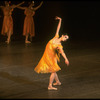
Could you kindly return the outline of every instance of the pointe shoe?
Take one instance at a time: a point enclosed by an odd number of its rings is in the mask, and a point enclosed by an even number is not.
[[[53,85],[61,85],[61,83],[59,82],[55,82],[57,83],[53,83]]]
[[[57,88],[53,87],[48,87],[48,90],[57,90]]]
[[[29,41],[25,41],[25,43],[32,43]]]

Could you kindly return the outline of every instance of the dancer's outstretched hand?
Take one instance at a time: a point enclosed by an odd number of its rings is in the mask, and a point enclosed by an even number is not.
[[[58,20],[56,19],[61,20],[61,18],[57,16],[56,17],[55,19]]]
[[[65,60],[65,62],[67,65],[68,67],[69,65],[69,61],[67,60]]]

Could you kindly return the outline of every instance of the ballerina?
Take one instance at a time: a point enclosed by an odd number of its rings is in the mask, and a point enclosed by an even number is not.
[[[15,8],[23,4],[25,2],[20,3],[16,5],[10,5],[11,2],[9,1],[10,2],[6,1],[5,2],[5,6],[0,6],[1,10],[2,9],[4,16],[2,28],[1,34],[3,35],[7,35],[7,42],[6,40],[7,44],[9,44],[11,40],[11,36],[13,33],[13,22],[12,13],[14,9]]]
[[[64,52],[63,47],[61,43],[61,41],[65,41],[70,37],[67,35],[61,35],[63,36],[59,37],[59,32],[61,25],[61,21],[63,20],[59,17],[56,17],[56,20],[60,20],[59,21],[56,33],[54,37],[47,43],[44,53],[38,64],[35,68],[34,70],[38,73],[51,73],[49,81],[48,90],[56,90],[58,89],[52,86],[53,85],[61,85],[61,83],[56,72],[58,72],[60,69],[61,71],[61,69],[57,63],[57,61],[60,61],[60,54],[62,55],[65,60],[65,64],[69,65],[69,63],[68,58],[67,58],[65,53]],[[53,83],[54,79],[55,81],[57,82]]]
[[[41,4],[36,7],[32,7],[34,6],[34,2],[31,2],[29,6],[30,7],[21,7],[21,6],[17,8],[24,10],[24,13],[26,16],[24,20],[23,34],[23,36],[27,37],[25,39],[25,43],[32,43],[30,41],[32,41],[32,37],[36,36],[35,35],[35,30],[33,17],[35,14],[36,9],[37,10],[42,6],[43,2],[43,1],[40,3]],[[30,35],[30,40],[29,42],[28,39],[28,38]]]

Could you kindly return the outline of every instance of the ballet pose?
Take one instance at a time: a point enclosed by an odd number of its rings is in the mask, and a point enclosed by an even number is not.
[[[3,35],[7,35],[7,41],[6,41],[9,45],[10,39],[11,41],[11,36],[13,33],[13,24],[12,13],[14,9],[15,8],[23,4],[24,2],[21,3],[17,5],[10,5],[10,2],[6,1],[5,2],[5,6],[0,6],[1,10],[2,9],[4,16],[2,28],[1,34]]]
[[[24,10],[24,14],[26,15],[24,22],[23,32],[23,36],[27,37],[25,39],[25,43],[32,43],[30,41],[32,41],[32,37],[36,36],[35,35],[35,27],[33,17],[35,15],[35,11],[39,9],[43,3],[43,1],[42,1],[39,6],[35,7],[32,6],[34,6],[34,2],[31,2],[29,6],[30,7],[21,7],[21,6],[17,8]],[[30,36],[30,40],[29,42],[28,39]]]
[[[61,69],[57,63],[57,61],[60,61],[60,54],[62,55],[65,60],[65,64],[69,65],[69,63],[68,58],[67,58],[65,53],[64,52],[63,47],[61,43],[61,41],[65,41],[69,38],[68,35],[61,35],[63,36],[59,37],[59,32],[61,25],[61,21],[63,20],[59,17],[56,17],[56,20],[59,20],[58,27],[57,25],[57,30],[55,35],[47,44],[43,55],[38,64],[35,68],[34,70],[38,73],[51,73],[49,81],[48,90],[56,90],[58,89],[52,86],[53,85],[61,85],[61,83],[56,72],[60,70],[61,70]],[[55,81],[57,82],[53,83],[54,79]]]

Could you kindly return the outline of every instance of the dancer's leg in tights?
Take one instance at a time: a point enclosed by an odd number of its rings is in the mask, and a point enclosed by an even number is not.
[[[10,30],[7,34],[7,41],[4,42],[7,42],[8,45],[10,42],[11,34]]]
[[[55,73],[55,80],[56,82],[52,84],[55,85],[61,85],[61,81],[60,83],[57,73]]]
[[[52,72],[50,76],[49,83],[48,90],[57,90],[57,88],[53,87],[52,84],[55,78],[55,72],[53,72],[53,74]]]
[[[26,36],[25,43],[30,43],[32,42],[28,41],[28,35],[29,37],[28,33]]]

